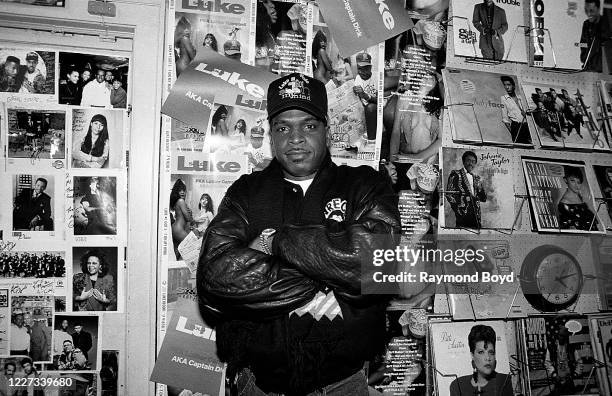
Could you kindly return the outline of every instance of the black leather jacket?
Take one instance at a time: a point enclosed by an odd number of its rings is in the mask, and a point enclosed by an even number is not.
[[[397,199],[389,183],[371,168],[363,166],[358,168],[334,165],[328,156],[304,197],[299,187],[285,180],[279,163],[275,160],[263,171],[243,176],[230,187],[205,235],[197,275],[197,284],[200,309],[206,317],[215,312],[224,326],[217,327],[217,341],[220,358],[232,361],[224,345],[224,334],[249,326],[248,333],[258,338],[257,331],[248,324],[256,323],[264,336],[273,334],[271,342],[282,343],[278,338],[291,339],[293,330],[287,320],[289,312],[308,303],[319,290],[333,290],[343,314],[342,325],[329,338],[337,337],[342,347],[334,346],[332,354],[339,354],[342,361],[352,368],[359,367],[371,352],[367,346],[381,343],[367,338],[384,333],[384,307],[379,296],[361,295],[361,262],[372,257],[371,250],[380,247],[381,235],[398,235],[400,227]],[[286,352],[281,345],[274,345],[242,356],[242,365],[256,366],[260,360],[268,361],[265,372],[274,371],[269,362]],[[249,248],[248,244],[266,228],[276,228],[271,255]],[[332,373],[314,382],[309,387],[324,385],[336,379]],[[287,391],[271,384],[269,391]],[[299,339],[309,348],[308,335]],[[261,343],[267,340],[256,339],[248,341]],[[256,378],[260,379],[260,373],[255,369]],[[279,368],[286,362],[278,362]],[[240,338],[233,334],[232,339]]]

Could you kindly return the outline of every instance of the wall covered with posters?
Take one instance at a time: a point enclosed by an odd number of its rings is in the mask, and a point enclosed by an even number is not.
[[[162,27],[143,22],[163,18],[164,9],[161,3],[136,1],[116,3],[116,16],[106,17],[89,13],[87,1],[23,1],[2,3],[0,7],[0,119],[1,162],[0,223],[1,369],[0,394],[105,395],[136,394],[150,386],[148,378],[155,357],[154,314],[141,308],[155,302],[155,237],[150,234],[156,227],[156,170],[151,168],[157,157],[158,136],[150,132],[160,128],[156,119],[161,103]],[[152,362],[137,366],[132,361]],[[136,213],[130,203],[138,201]],[[144,244],[152,249],[135,248]]]
[[[154,375],[160,394],[206,393],[227,395],[231,385],[213,348],[214,330],[196,313],[195,274],[202,239],[228,187],[242,175],[264,168],[272,158],[266,107],[266,88],[271,79],[297,71],[321,80],[327,88],[330,154],[337,164],[372,166],[390,175],[398,195],[402,226],[402,246],[422,249],[423,255],[413,263],[400,263],[400,270],[419,281],[402,281],[387,311],[386,348],[367,365],[370,394],[389,395],[426,394],[457,395],[468,389],[472,395],[469,338],[471,331],[493,330],[502,394],[611,394],[608,338],[610,285],[609,281],[612,173],[612,134],[609,73],[612,57],[609,45],[612,5],[609,1],[508,1],[453,0],[376,2],[380,8],[357,2],[238,0],[223,9],[209,2],[169,1],[167,15],[160,161],[158,338],[161,347]],[[447,259],[435,251],[478,251],[483,260]],[[199,330],[188,338],[177,323],[177,316]],[[183,359],[205,363],[186,368]]]

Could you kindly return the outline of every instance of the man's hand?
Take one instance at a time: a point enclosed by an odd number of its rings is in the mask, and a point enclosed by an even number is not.
[[[93,295],[93,290],[95,290],[96,289],[91,289],[88,291],[83,290],[80,296],[80,298],[84,300],[89,298],[89,297]]]
[[[359,86],[353,86],[353,91],[356,95],[360,97],[365,93],[363,89],[363,87]]]
[[[264,248],[261,243],[261,236],[258,236],[249,243],[249,248],[260,251],[260,252],[268,254],[268,253]],[[271,249],[272,243],[273,243],[274,235],[268,237],[267,240],[268,247]]]

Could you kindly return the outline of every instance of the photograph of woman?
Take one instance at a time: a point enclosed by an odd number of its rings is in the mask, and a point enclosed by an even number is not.
[[[333,77],[333,65],[327,53],[327,38],[322,30],[318,30],[315,35],[312,45],[312,53],[314,77],[325,84]]]
[[[587,231],[598,231],[598,224],[592,204],[592,199],[588,187],[586,189],[582,186],[584,179],[582,168],[566,165],[564,168],[564,175],[563,180],[565,181],[567,188],[562,194],[557,205],[559,225],[560,229],[571,229]]]
[[[74,230],[74,235],[117,235],[116,224],[116,178],[112,177],[75,177],[74,183],[75,193]],[[79,191],[85,190],[86,185],[88,192],[83,195],[78,194]]]
[[[79,260],[81,272],[73,274],[73,311],[117,311],[117,304],[115,278],[109,273],[110,265],[116,266],[116,263],[108,263],[107,256],[102,250],[110,251],[109,260],[116,261],[116,257],[117,253],[116,248],[107,248],[99,249],[95,248],[88,250],[80,256]],[[74,248],[73,256],[76,258],[83,248]]]
[[[194,58],[196,54],[196,50],[191,40],[191,24],[183,15],[178,21],[175,28],[174,39],[174,53],[176,68],[176,76],[178,77],[182,71],[186,69],[189,64]]]
[[[228,109],[224,105],[220,105],[216,110],[212,117],[211,135],[228,136],[228,128],[227,123]]]
[[[72,166],[76,168],[104,168],[108,167],[109,151],[109,136],[107,118],[101,114],[95,114],[91,119],[88,130],[84,137],[76,145],[74,143],[72,155],[73,157]]]
[[[193,217],[191,209],[187,205],[185,200],[187,193],[187,188],[185,184],[181,179],[177,179],[172,188],[170,196],[169,208],[171,221],[172,237],[174,249],[177,260],[181,258],[179,251],[179,246],[182,242],[192,230]]]
[[[195,224],[195,228],[201,237],[212,220],[214,216],[214,210],[213,203],[212,199],[209,194],[203,193],[200,198],[198,205],[199,212],[192,218]]]
[[[211,33],[207,33],[204,39],[203,46],[204,48],[208,48],[213,50],[218,53],[218,45],[216,37]]]
[[[495,347],[496,341],[496,334],[493,328],[487,325],[480,324],[472,327],[468,336],[468,343],[471,354],[471,362],[473,369],[473,374],[459,377],[452,382],[450,386],[450,396],[472,395],[489,396],[513,396],[512,383],[510,376],[506,374],[497,373],[495,370],[497,364]]]

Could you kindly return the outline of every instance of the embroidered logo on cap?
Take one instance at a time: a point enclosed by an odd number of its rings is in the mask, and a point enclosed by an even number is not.
[[[347,201],[339,198],[334,198],[325,205],[325,209],[324,214],[326,219],[330,220],[334,220],[338,222],[341,222],[345,220],[345,217]]]
[[[308,85],[308,81],[304,77],[300,75],[300,77],[293,76],[290,78],[282,82],[282,83],[279,87],[279,95],[284,99],[296,99],[311,100],[310,89],[307,85]]]

